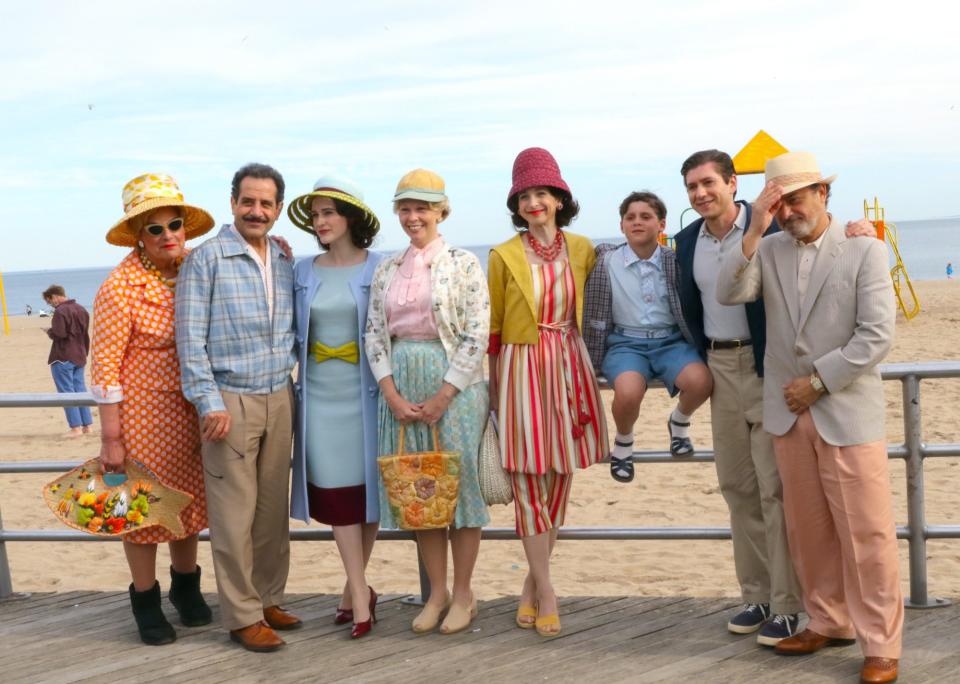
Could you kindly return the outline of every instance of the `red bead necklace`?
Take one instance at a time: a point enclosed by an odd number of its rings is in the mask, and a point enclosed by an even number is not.
[[[530,246],[534,253],[538,255],[543,261],[548,262],[555,261],[563,249],[564,244],[563,231],[558,229],[554,240],[549,246],[545,246],[541,243],[528,231],[527,235]]]

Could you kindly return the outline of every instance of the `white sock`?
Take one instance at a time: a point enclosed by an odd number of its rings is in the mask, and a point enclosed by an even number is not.
[[[632,433],[622,434],[618,432],[616,435],[613,451],[613,456],[618,459],[622,459],[631,457],[633,452],[633,444],[634,438]],[[622,446],[616,442],[621,442],[625,444],[630,444],[627,446]]]
[[[677,423],[690,423],[691,416],[685,414],[680,411],[679,406],[677,406],[670,415],[671,425],[671,430],[674,437],[689,437],[689,427],[685,426],[677,425]]]

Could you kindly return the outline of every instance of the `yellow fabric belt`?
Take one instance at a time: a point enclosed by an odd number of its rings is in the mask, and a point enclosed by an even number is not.
[[[311,352],[316,363],[321,363],[330,359],[337,358],[349,363],[356,364],[359,362],[359,349],[356,341],[350,341],[339,347],[331,347],[320,342],[314,342],[311,348]]]

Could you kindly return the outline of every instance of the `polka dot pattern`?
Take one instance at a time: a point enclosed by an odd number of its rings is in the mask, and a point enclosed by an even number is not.
[[[94,307],[94,331],[91,354],[92,391],[99,396],[122,399],[120,406],[121,434],[128,457],[142,463],[167,485],[192,494],[196,499],[181,514],[186,536],[195,534],[207,526],[198,418],[194,407],[183,397],[180,387],[180,370],[175,347],[173,292],[146,271],[136,254],[132,253],[111,273],[98,292]],[[125,539],[134,543],[159,543],[175,539],[165,528],[153,527],[127,534]]]

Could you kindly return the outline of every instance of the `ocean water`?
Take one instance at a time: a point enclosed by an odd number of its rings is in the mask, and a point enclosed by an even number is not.
[[[956,272],[960,275],[960,217],[946,219],[905,221],[898,224],[898,247],[911,280],[927,280],[944,279],[947,262],[952,262]],[[45,270],[2,273],[8,315],[24,315],[27,304],[31,306],[35,316],[46,307],[40,294],[51,284],[58,284],[64,287],[68,295],[90,310],[97,290],[113,266],[62,270]],[[465,247],[477,255],[485,270],[491,244]],[[615,236],[596,242],[619,241]],[[889,248],[891,267],[894,263],[893,250]]]

